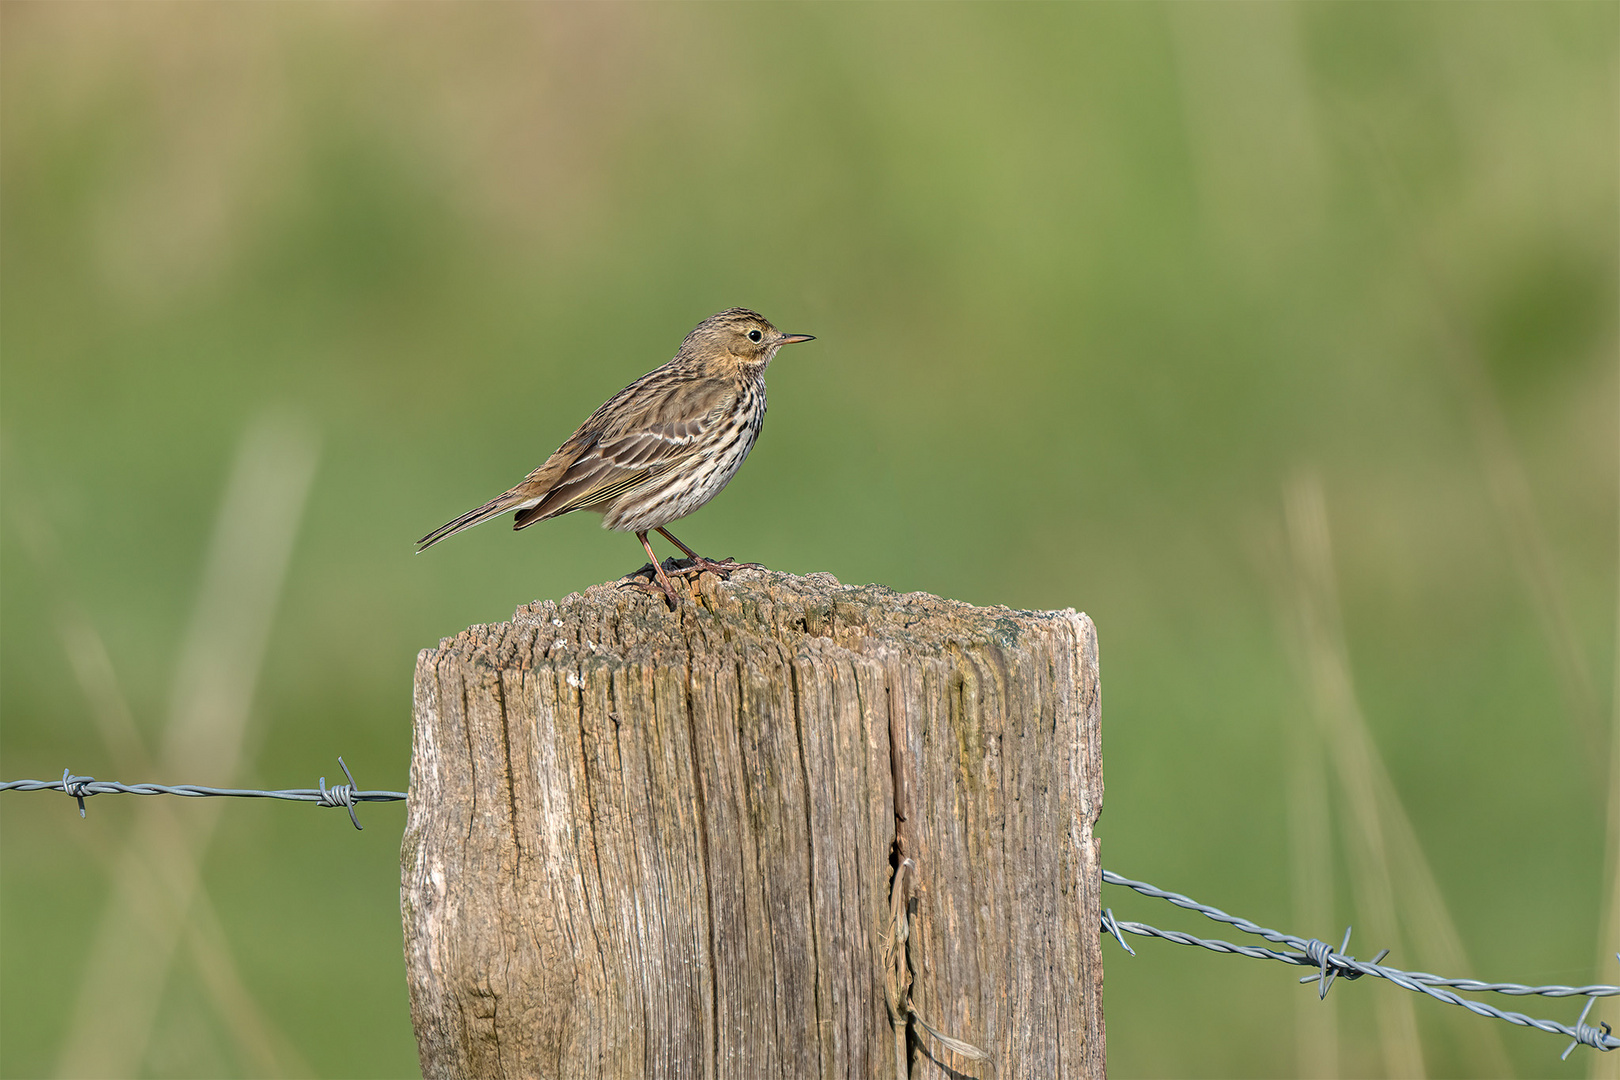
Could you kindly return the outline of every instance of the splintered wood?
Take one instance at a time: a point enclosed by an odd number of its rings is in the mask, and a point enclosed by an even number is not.
[[[674,613],[658,599],[613,585],[520,609],[510,623],[474,627],[420,655],[415,677],[415,739],[403,860],[402,909],[413,1018],[427,1077],[999,1077],[1100,1077],[1104,1074],[1098,855],[1092,828],[1101,807],[1100,704],[1095,630],[1085,614],[988,608],[833,580],[748,570],[725,582],[706,574]]]

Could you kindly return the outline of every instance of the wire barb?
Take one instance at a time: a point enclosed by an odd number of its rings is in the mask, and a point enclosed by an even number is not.
[[[319,780],[321,799],[319,805],[329,807],[342,806],[347,808],[352,822],[357,830],[362,830],[355,811],[355,796],[357,788],[353,777],[340,755],[338,761],[350,783],[327,789],[324,775]]]
[[[1303,984],[1318,980],[1320,986],[1319,999],[1323,1001],[1334,980],[1340,976],[1350,981],[1359,978],[1368,972],[1347,965],[1343,961],[1355,961],[1346,952],[1353,927],[1347,926],[1341,945],[1336,954],[1325,942],[1313,938],[1305,942],[1304,949],[1307,956],[1320,964],[1320,974],[1301,977],[1298,981]],[[1380,951],[1371,963],[1377,966],[1391,951],[1387,948]]]
[[[63,773],[62,790],[76,799],[79,812],[82,820],[86,817],[85,798],[98,792],[88,790],[87,785],[93,781],[94,777],[76,777],[71,774],[71,770],[65,768]]]
[[[1102,923],[1103,929],[1112,935],[1129,955],[1135,956],[1135,950],[1129,945],[1113,915],[1111,908],[1103,910]]]
[[[1606,1040],[1612,1030],[1608,1022],[1603,1022],[1597,1027],[1588,1026],[1585,1021],[1597,999],[1589,997],[1573,1029],[1572,1041],[1559,1057],[1565,1061],[1577,1045],[1588,1045],[1604,1051],[1611,1049]]]

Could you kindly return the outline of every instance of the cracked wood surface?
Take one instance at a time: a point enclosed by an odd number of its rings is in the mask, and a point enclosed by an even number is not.
[[[426,1077],[895,1077],[898,1059],[884,981],[897,836],[913,864],[910,933],[902,955],[912,1008],[935,1029],[988,1051],[997,1078],[1103,1076],[1098,842],[1091,836],[1102,798],[1096,631],[1084,614],[987,608],[832,579],[744,569],[725,582],[708,573],[675,613],[656,598],[610,585],[519,609],[510,623],[474,627],[420,654],[415,675],[413,761],[402,860],[402,910],[412,1014]],[[912,1077],[992,1076],[989,1064],[960,1057],[911,1022],[899,1061]]]

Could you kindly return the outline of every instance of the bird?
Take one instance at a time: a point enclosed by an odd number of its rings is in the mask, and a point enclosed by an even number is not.
[[[677,573],[726,572],[741,566],[732,559],[713,561],[698,555],[664,527],[707,504],[735,476],[758,438],[766,411],[765,373],[781,346],[813,340],[813,335],[784,333],[755,311],[741,307],[724,310],[702,321],[684,338],[674,358],[631,383],[596,410],[562,445],[520,483],[495,498],[433,530],[417,542],[418,554],[455,533],[515,510],[514,529],[582,509],[601,514],[605,529],[634,533],[649,556],[657,582],[672,610],[678,606],[677,594],[647,537],[655,530],[692,560],[692,566]]]

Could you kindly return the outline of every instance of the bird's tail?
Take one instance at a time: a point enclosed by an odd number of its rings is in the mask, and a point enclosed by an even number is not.
[[[417,553],[421,552],[449,536],[507,512],[527,502],[533,502],[532,497],[521,494],[515,489],[506,492],[480,507],[473,509],[427,534],[417,542]]]

